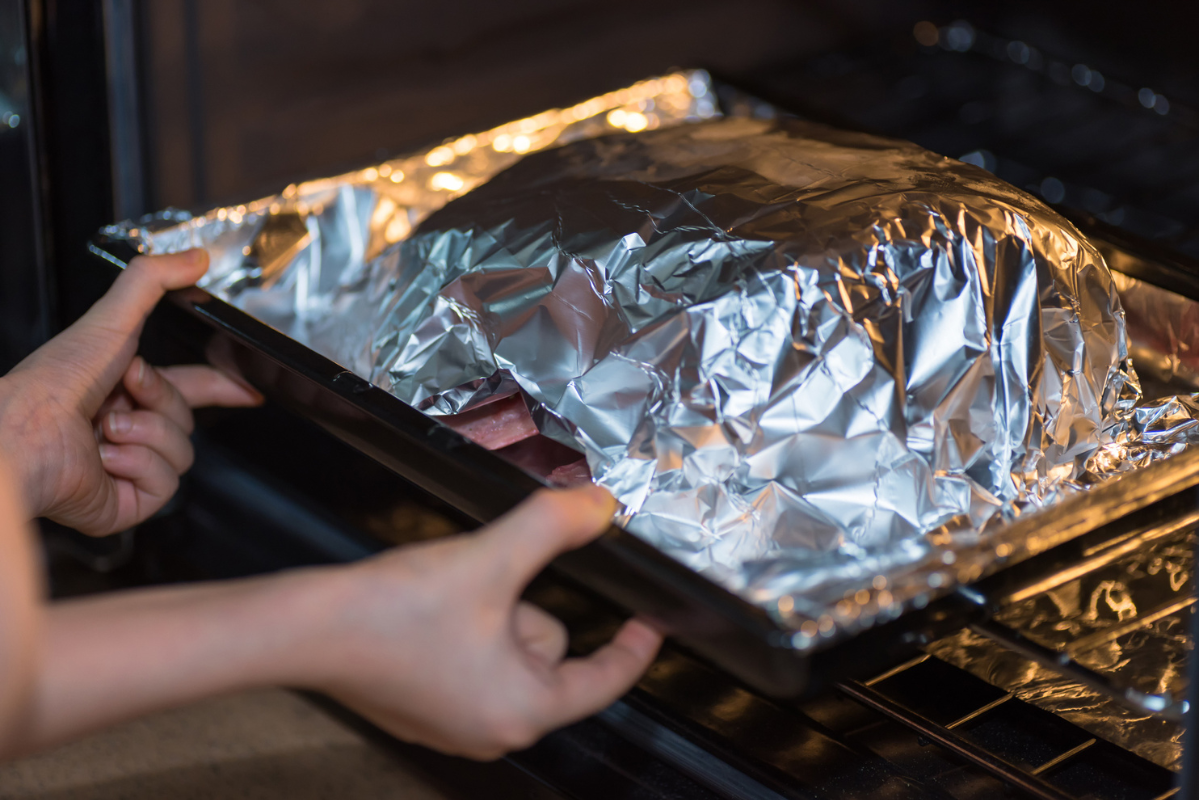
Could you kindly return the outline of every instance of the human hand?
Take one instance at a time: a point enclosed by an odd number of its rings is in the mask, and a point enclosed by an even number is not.
[[[589,542],[610,523],[615,501],[603,490],[590,485],[569,490],[540,492],[504,517],[477,532],[402,548],[342,569],[336,592],[321,595],[329,638],[321,640],[315,686],[400,738],[449,753],[487,760],[530,745],[548,731],[598,712],[628,690],[651,663],[661,643],[660,635],[640,620],[628,620],[609,644],[587,657],[564,659],[568,642],[564,625],[546,612],[519,599],[528,582],[556,555]]]
[[[30,516],[44,516],[94,536],[123,530],[151,516],[169,500],[178,487],[179,477],[192,464],[192,408],[211,405],[248,406],[262,402],[258,393],[208,366],[153,367],[134,355],[145,320],[166,291],[192,285],[207,271],[208,254],[198,249],[177,254],[134,258],[101,299],[77,322],[31,354],[0,380],[0,446],[6,450]]]

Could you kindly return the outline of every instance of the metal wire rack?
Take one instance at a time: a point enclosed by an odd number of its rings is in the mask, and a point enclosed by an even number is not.
[[[1179,793],[1174,773],[1023,701],[1012,691],[976,686],[974,690],[964,681],[965,673],[925,652],[866,680],[839,682],[838,689],[856,702],[911,730],[922,744],[931,743],[1013,787],[1041,800],[1074,800],[1081,797],[1123,797],[1163,800]],[[1145,628],[1171,615],[1189,612],[1197,602],[1194,583],[1167,601],[1154,604],[1136,614],[1072,640],[1057,650],[991,618],[970,625],[974,632],[1143,716],[1152,714],[1163,720],[1180,722],[1189,709],[1188,701],[1165,692],[1144,692],[1122,684],[1079,663],[1078,657]],[[1118,563],[1169,537],[1194,544],[1198,515],[1193,511],[1114,534],[1110,540],[1087,546],[1082,560],[1009,589],[990,604],[982,592],[974,591],[976,603],[996,607],[1029,599]],[[1005,739],[987,731],[988,726],[1013,732]],[[965,708],[961,700],[972,698]]]

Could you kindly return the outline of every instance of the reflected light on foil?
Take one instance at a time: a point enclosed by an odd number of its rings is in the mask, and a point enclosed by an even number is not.
[[[464,182],[462,178],[450,172],[437,172],[429,179],[429,188],[436,190],[440,190],[457,191],[463,188]]]
[[[451,148],[444,146],[439,146],[430,151],[426,156],[425,161],[430,166],[444,166],[454,160],[455,154]]]
[[[393,217],[387,226],[384,232],[385,239],[390,243],[395,243],[405,238],[411,231],[411,225],[405,216],[399,215]]]
[[[470,152],[476,145],[477,141],[475,135],[467,135],[462,137],[453,143],[452,148],[453,152],[458,155],[464,155]]]
[[[631,112],[625,115],[624,127],[627,131],[635,133],[646,129],[648,124],[647,118],[644,114],[637,112]]]
[[[397,208],[396,203],[390,198],[384,197],[380,199],[372,215],[371,221],[374,226],[381,226],[393,215]]]

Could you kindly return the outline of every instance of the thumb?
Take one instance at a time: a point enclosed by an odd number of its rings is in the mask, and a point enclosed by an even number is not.
[[[146,318],[167,291],[193,285],[208,269],[208,255],[203,249],[193,249],[175,254],[133,258],[107,292],[76,322],[42,348],[39,361],[48,369],[56,371],[55,384],[76,395],[85,416],[91,417],[118,382],[137,349],[137,342]]]
[[[486,546],[479,549],[481,557],[487,560],[486,569],[493,585],[499,590],[514,597],[518,596],[533,578],[555,557],[565,551],[579,547],[594,539],[610,525],[617,504],[606,490],[590,484],[564,490],[541,490],[479,533]]]

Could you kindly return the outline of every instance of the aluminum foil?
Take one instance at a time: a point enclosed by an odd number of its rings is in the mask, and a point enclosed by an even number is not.
[[[1114,281],[1099,255],[1071,226],[1040,203],[980,170],[899,142],[780,120],[702,121],[718,115],[706,75],[693,72],[668,76],[337,178],[289,187],[282,195],[192,218],[175,212],[105,230],[154,253],[205,245],[214,259],[204,287],[433,415],[458,412],[519,391],[543,434],[585,453],[593,476],[625,503],[624,525],[672,555],[778,614],[801,649],[892,617],[984,572],[1019,545],[1004,538],[1005,522],[1087,486],[1099,448],[1136,447],[1138,383],[1127,363],[1125,324]],[[1186,444],[1196,433],[1184,425],[1173,428]]]
[[[1188,690],[1188,660],[1196,646],[1190,635],[1191,615],[1195,613],[1196,530],[1194,517],[1181,530],[1108,566],[1031,599],[1015,603],[997,616],[1000,621],[1055,649],[1066,650],[1083,665],[1122,684],[1146,692],[1185,697]],[[1092,690],[1073,682],[966,629],[927,648],[934,656],[969,671],[1025,701],[1056,714],[1163,767],[1178,770],[1182,764],[1184,727],[1152,714],[1136,713]]]
[[[1195,390],[1200,387],[1200,307],[1196,301],[1143,282],[1117,271],[1114,265],[1129,259],[1128,255],[1106,247],[1105,260],[1114,268],[1113,275],[1127,318],[1131,354],[1140,377],[1168,386]]]
[[[690,69],[644,81],[561,109],[553,109],[488,130],[455,138],[403,157],[334,177],[287,186],[281,193],[248,203],[213,209],[198,215],[175,209],[106,227],[102,234],[128,240],[145,253],[165,253],[203,246],[210,254],[210,268],[200,286],[365,377],[369,372],[370,310],[363,307],[361,295],[375,259],[387,248],[407,238],[420,221],[455,198],[465,194],[532,152],[616,131],[649,131],[718,116],[717,100],[706,72]]]
[[[1138,384],[1126,361],[1124,317],[1104,261],[1071,226],[1048,209],[983,172],[907,145],[796,122],[729,120],[647,134],[604,137],[533,156],[433,216],[404,244],[383,257],[371,379],[432,415],[462,412],[498,395],[521,391],[542,433],[585,452],[594,480],[609,488],[626,507],[623,525],[670,554],[794,622],[802,637],[821,633],[849,584],[860,590],[866,562],[884,576],[933,554],[928,534],[949,530],[974,533],[1081,488],[1098,447],[1130,440]],[[880,598],[868,594],[860,620],[842,619],[841,628],[869,622]]]

